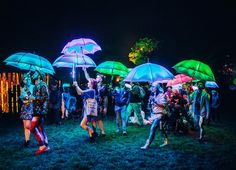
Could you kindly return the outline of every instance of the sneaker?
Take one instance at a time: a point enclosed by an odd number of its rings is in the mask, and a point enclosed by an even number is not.
[[[126,136],[127,134],[127,132],[125,131],[123,131],[123,136]]]
[[[121,131],[118,129],[117,128],[116,133],[119,133]]]
[[[30,143],[30,141],[25,141],[23,145],[24,147],[28,147]]]
[[[42,149],[38,149],[35,153],[36,155],[39,154],[40,154],[46,151],[47,149],[47,147],[45,145]]]
[[[168,145],[168,139],[165,139],[163,144],[162,144],[158,147],[163,147],[167,145]]]

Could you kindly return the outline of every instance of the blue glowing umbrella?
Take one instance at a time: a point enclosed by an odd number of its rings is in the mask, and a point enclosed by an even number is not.
[[[79,39],[75,39],[70,42],[68,42],[65,46],[62,51],[62,53],[67,54],[93,54],[97,51],[101,50],[101,48],[94,40],[86,38],[81,38]]]
[[[205,83],[205,87],[210,88],[219,88],[219,87],[216,82],[212,81],[206,81]]]
[[[10,56],[6,59],[3,61],[8,65],[10,65],[18,68],[24,70],[37,71],[35,70],[41,71],[45,73],[52,74],[56,73],[55,72],[51,64],[47,59],[42,57],[35,54],[22,52],[18,52],[20,53],[16,53]]]
[[[68,55],[70,54],[65,54],[59,57],[54,61],[53,66],[58,67],[63,67],[72,68],[72,74],[73,80],[75,77],[75,67],[86,67],[84,68],[92,67],[96,67],[96,65],[94,61],[89,57],[85,55],[81,54],[76,54]]]
[[[147,63],[145,64],[144,64],[137,66],[130,71],[130,72],[124,80],[124,81],[129,82],[154,82],[158,80],[160,81],[165,80],[170,80],[174,78],[174,75],[168,70],[164,67],[160,65],[151,63]]]

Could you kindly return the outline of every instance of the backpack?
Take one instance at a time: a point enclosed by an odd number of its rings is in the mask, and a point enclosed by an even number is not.
[[[146,93],[144,89],[140,86],[139,87],[140,93],[140,97],[143,98],[145,97]]]

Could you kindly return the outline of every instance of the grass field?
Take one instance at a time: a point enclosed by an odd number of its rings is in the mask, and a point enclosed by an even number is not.
[[[32,134],[31,137],[31,145],[27,148],[21,148],[23,140],[23,128],[20,120],[16,118],[1,118],[0,131],[0,169],[102,169],[191,169],[234,169],[236,166],[236,136],[235,125],[227,121],[220,124],[214,124],[206,128],[207,134],[207,141],[203,144],[199,144],[193,137],[193,132],[183,136],[177,136],[169,132],[169,145],[160,149],[159,146],[162,142],[159,132],[149,150],[143,151],[139,149],[145,142],[149,133],[150,126],[143,127],[129,126],[127,130],[128,135],[124,136],[115,133],[115,121],[111,118],[107,119],[104,123],[106,131],[106,137],[98,137],[95,143],[88,143],[88,133],[79,127],[80,121],[66,120],[61,126],[49,125],[45,126],[46,132],[48,136],[51,150],[40,155],[33,155],[38,148],[37,143]]]

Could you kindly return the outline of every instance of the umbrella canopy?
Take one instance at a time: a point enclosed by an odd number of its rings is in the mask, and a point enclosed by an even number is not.
[[[59,57],[54,61],[53,66],[58,67],[66,67],[70,68],[77,67],[87,67],[85,68],[92,67],[96,67],[96,65],[94,61],[89,57],[85,55],[81,54],[76,54],[68,55],[70,54],[66,54],[64,55],[63,55]]]
[[[216,82],[212,81],[206,81],[205,83],[205,87],[210,88],[219,88],[219,87]]]
[[[202,62],[195,60],[185,60],[178,63],[174,66],[173,67],[178,73],[182,73],[200,80],[211,81],[215,81],[215,78],[213,73],[210,67],[206,64]]]
[[[96,67],[95,71],[99,71],[98,72],[107,74],[112,75],[120,75],[122,77],[127,76],[128,72],[129,72],[127,67],[121,63],[116,61],[107,61],[105,62],[104,62],[100,64]]]
[[[70,42],[68,42],[65,46],[62,51],[62,53],[67,54],[93,54],[97,51],[101,50],[101,48],[94,40],[86,38],[81,38],[79,39],[75,39]]]
[[[151,63],[147,63],[140,65],[133,68],[124,80],[124,81],[129,82],[153,82],[159,80],[159,81],[164,80],[170,80],[174,78],[174,75],[168,70],[164,67],[160,65]]]
[[[6,59],[3,61],[8,65],[10,65],[18,68],[23,70],[27,70],[36,71],[36,70],[41,71],[45,73],[52,74],[56,73],[55,72],[50,62],[46,59],[42,57],[31,53],[19,52],[20,53],[16,53],[10,56]]]
[[[180,84],[191,81],[196,80],[195,78],[187,76],[188,75],[183,74],[179,74],[175,76],[173,80],[169,80],[167,83],[167,86],[173,86],[179,84]]]

